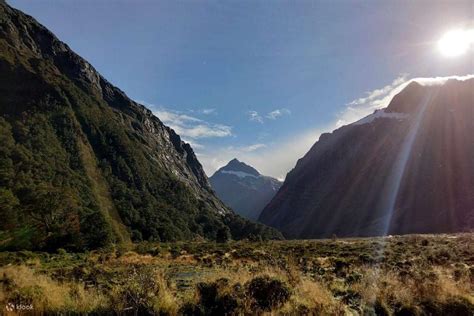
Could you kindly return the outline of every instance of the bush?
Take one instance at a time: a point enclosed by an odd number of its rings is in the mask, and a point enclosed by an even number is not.
[[[225,315],[238,314],[242,312],[243,305],[242,302],[242,294],[235,286],[231,287],[228,279],[222,278],[214,282],[206,283],[202,282],[197,285],[198,302],[195,304],[187,302],[180,309],[179,313],[183,315]]]
[[[230,229],[226,226],[222,226],[217,232],[216,237],[216,241],[219,243],[224,243],[228,242],[231,238],[231,234]]]
[[[433,315],[460,316],[469,316],[474,315],[474,304],[469,301],[470,300],[459,298],[452,298],[444,302],[421,302],[424,311],[428,314]]]
[[[256,307],[262,310],[269,311],[274,308],[280,307],[288,301],[291,295],[290,290],[284,282],[277,279],[273,279],[268,276],[260,276],[262,277],[257,277],[248,282],[246,286],[248,295],[252,298]]]

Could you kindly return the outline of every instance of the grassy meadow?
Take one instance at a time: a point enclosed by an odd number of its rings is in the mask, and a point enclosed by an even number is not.
[[[289,241],[212,243],[208,242],[142,243],[127,247],[115,247],[83,253],[70,253],[60,250],[55,254],[29,251],[0,253],[0,305],[13,308],[10,314],[72,313],[89,314],[232,315],[268,314],[276,315],[474,315],[474,234],[451,235],[417,235],[377,238]],[[26,311],[17,308],[26,307]]]

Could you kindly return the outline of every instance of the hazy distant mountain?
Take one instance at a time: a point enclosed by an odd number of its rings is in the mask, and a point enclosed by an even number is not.
[[[213,176],[209,179],[212,187],[221,200],[239,214],[250,219],[256,220],[265,206],[273,197],[281,186],[281,182],[274,178],[261,175],[256,169],[234,158],[225,166],[215,172]]]
[[[166,126],[145,107],[131,100],[120,90],[108,82],[87,62],[31,17],[8,6],[4,1],[0,1],[0,248],[40,248],[47,249],[62,247],[77,249],[94,248],[112,242],[134,240],[177,240],[199,238],[215,239],[217,235],[230,235],[236,239],[252,236],[273,237],[281,236],[275,230],[248,221],[233,213],[214,194],[206,176],[190,145],[183,142],[173,130]]]
[[[303,238],[327,237],[333,234],[340,236],[357,236],[390,234],[455,232],[474,228],[474,79],[462,81],[452,79],[441,85],[427,87],[413,82],[394,98],[386,109],[380,110],[358,122],[342,127],[330,134],[323,134],[318,141],[287,176],[283,186],[261,214],[260,220],[283,231],[288,237]]]

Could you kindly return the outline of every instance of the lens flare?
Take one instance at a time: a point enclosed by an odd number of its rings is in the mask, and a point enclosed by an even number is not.
[[[465,54],[470,48],[470,47],[474,42],[474,30],[454,30],[445,34],[438,42],[438,47],[440,51],[444,56],[449,57],[456,57]]]

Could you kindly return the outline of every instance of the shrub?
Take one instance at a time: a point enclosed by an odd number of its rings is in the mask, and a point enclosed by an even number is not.
[[[217,232],[216,237],[216,241],[219,243],[224,243],[228,242],[231,238],[231,234],[230,229],[226,226],[222,226]]]
[[[284,282],[277,279],[273,279],[268,276],[261,276],[255,278],[248,282],[246,286],[248,295],[252,298],[256,307],[266,311],[270,311],[271,309],[280,307],[288,301],[291,295],[290,290]]]
[[[374,304],[374,309],[375,315],[380,316],[388,316],[392,313],[390,313],[390,308],[381,300],[379,299],[378,298]]]
[[[221,278],[214,282],[208,283],[200,283],[197,285],[197,289],[199,297],[199,306],[186,305],[182,313],[193,314],[197,314],[202,313],[206,315],[227,315],[236,313],[241,306],[241,300],[239,297],[239,291],[233,291],[236,289],[231,289],[229,285],[229,279]]]
[[[444,302],[422,302],[421,305],[426,313],[432,315],[458,316],[469,316],[474,315],[474,304],[469,301],[469,300],[461,298],[451,298]]]

